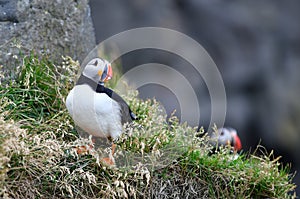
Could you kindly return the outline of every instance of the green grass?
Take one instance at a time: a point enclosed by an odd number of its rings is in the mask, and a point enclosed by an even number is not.
[[[229,148],[223,148],[217,154],[209,155],[212,148],[208,143],[208,139],[203,129],[199,132],[185,124],[180,124],[177,118],[173,116],[168,119],[160,108],[160,104],[154,99],[144,101],[138,98],[138,92],[129,89],[124,97],[138,116],[139,120],[130,125],[124,125],[124,132],[117,142],[116,167],[109,167],[101,163],[101,157],[107,155],[105,147],[96,147],[84,154],[77,155],[75,147],[92,145],[91,139],[79,137],[73,122],[65,108],[65,97],[74,84],[79,67],[79,63],[66,56],[61,66],[55,65],[45,56],[39,56],[32,53],[21,58],[16,80],[0,86],[0,124],[2,131],[0,135],[0,197],[7,198],[177,198],[295,198],[295,186],[292,182],[293,177],[289,167],[283,167],[272,153],[266,153],[261,145],[256,149],[265,152],[260,157],[254,153],[242,154],[234,160]]]
[[[59,137],[66,137],[69,139],[75,139],[74,135],[72,120],[66,111],[64,101],[68,91],[74,85],[74,81],[79,64],[67,57],[65,58],[65,62],[60,66],[56,66],[48,60],[46,56],[39,58],[32,52],[30,54],[22,59],[23,63],[18,69],[17,75],[15,80],[10,82],[6,85],[2,85],[0,88],[0,103],[1,101],[3,111],[5,111],[5,119],[11,119],[22,123],[22,128],[26,128],[32,133],[40,133],[44,131],[57,129],[57,133],[63,134]],[[76,70],[68,67],[70,66],[76,67]],[[65,64],[69,64],[67,68]]]

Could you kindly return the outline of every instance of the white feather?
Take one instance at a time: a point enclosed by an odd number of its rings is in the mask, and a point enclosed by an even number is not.
[[[90,134],[96,137],[107,137],[111,136],[115,140],[122,132],[122,126],[121,121],[120,108],[119,104],[104,93],[97,93],[91,89],[88,85],[82,84],[84,85],[77,85],[72,89],[67,97],[66,102],[66,106],[76,125],[77,125],[85,131]]]

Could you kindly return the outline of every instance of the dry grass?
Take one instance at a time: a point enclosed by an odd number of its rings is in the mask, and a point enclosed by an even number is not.
[[[289,167],[282,167],[276,158],[270,153],[265,152],[263,156],[257,156],[253,154],[243,154],[234,160],[229,148],[224,148],[218,153],[209,156],[211,148],[203,131],[196,133],[194,129],[185,124],[180,124],[175,116],[166,120],[166,115],[162,113],[159,103],[154,100],[143,101],[137,97],[137,91],[129,90],[125,97],[140,119],[133,124],[124,126],[124,133],[117,142],[116,167],[108,167],[102,164],[100,160],[106,149],[102,147],[92,149],[85,154],[78,155],[74,148],[78,146],[89,146],[93,142],[88,138],[79,138],[77,131],[64,106],[64,100],[69,90],[74,84],[79,64],[67,56],[62,66],[56,66],[45,57],[38,57],[32,53],[23,58],[16,80],[6,85],[1,85],[0,91],[1,111],[0,124],[2,131],[0,135],[0,179],[0,197],[5,198],[295,198],[295,186],[292,182],[293,175],[289,173]],[[256,150],[264,150],[260,146]]]

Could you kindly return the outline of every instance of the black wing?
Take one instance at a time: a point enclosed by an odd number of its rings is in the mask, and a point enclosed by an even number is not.
[[[121,119],[122,124],[126,123],[127,122],[132,122],[132,121],[137,119],[136,115],[132,112],[129,106],[123,98],[112,90],[103,86],[104,85],[98,84],[96,90],[97,93],[105,93],[114,100],[119,103],[119,104],[121,108]]]

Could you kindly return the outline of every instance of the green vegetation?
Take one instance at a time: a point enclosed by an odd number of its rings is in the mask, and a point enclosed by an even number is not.
[[[32,53],[24,57],[18,70],[16,80],[0,85],[0,124],[1,128],[0,141],[0,198],[177,198],[295,198],[295,186],[292,182],[293,175],[291,175],[288,167],[282,167],[276,158],[271,154],[266,153],[262,156],[257,156],[253,154],[243,154],[235,159],[228,148],[224,148],[216,154],[208,155],[212,149],[209,145],[203,129],[199,132],[185,124],[180,124],[175,116],[166,120],[166,115],[161,111],[159,103],[154,99],[144,101],[138,98],[138,93],[129,89],[124,97],[129,103],[135,113],[139,116],[139,120],[129,125],[124,125],[124,133],[117,142],[116,167],[109,167],[101,163],[102,156],[106,155],[107,150],[102,147],[96,147],[83,154],[77,154],[76,147],[92,145],[91,139],[80,137],[64,105],[66,96],[69,91],[73,86],[79,69],[79,64],[66,56],[61,66],[57,66],[44,56],[39,57]],[[263,146],[256,149],[262,150]]]

